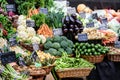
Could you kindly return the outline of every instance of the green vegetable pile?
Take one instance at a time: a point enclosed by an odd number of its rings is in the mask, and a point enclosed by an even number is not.
[[[27,80],[28,76],[25,74],[21,74],[15,71],[13,67],[8,64],[6,64],[5,67],[0,65],[0,71],[2,72],[1,75],[2,80]]]
[[[31,17],[34,21],[35,19],[36,27],[39,28],[40,26],[41,25],[44,23],[45,23],[45,21],[46,15],[41,13],[38,13],[40,14],[34,15]]]
[[[2,24],[4,28],[8,33],[8,35],[7,36],[3,36],[3,37],[8,39],[16,32],[12,25],[12,22],[5,16],[1,14],[0,15],[0,21]]]
[[[57,12],[57,13],[53,11],[54,12],[49,12],[46,17],[46,24],[49,24],[47,25],[53,28],[58,28],[62,27],[62,18],[64,17],[64,13],[61,11]]]
[[[95,44],[91,43],[93,44],[85,43],[75,43],[74,48],[76,54],[83,55],[97,55],[104,54],[108,53],[109,50],[110,49],[106,47],[99,44]]]
[[[29,9],[33,8],[37,8],[42,7],[50,9],[53,5],[53,0],[15,0],[15,1],[18,6],[17,11],[18,9],[18,13],[23,15],[27,15]],[[26,7],[26,5],[27,5],[27,6]]]
[[[94,66],[94,65],[85,60],[81,58],[72,58],[68,57],[68,55],[64,52],[61,58],[58,58],[55,62],[55,66],[56,64],[55,70],[67,68],[93,68]]]
[[[46,43],[44,45],[44,51],[47,53],[49,53],[55,56],[61,56],[62,54],[62,52],[67,52],[68,54],[72,54],[73,50],[72,49],[74,45],[72,41],[67,39],[66,37],[62,36],[55,36],[52,38],[47,38]]]

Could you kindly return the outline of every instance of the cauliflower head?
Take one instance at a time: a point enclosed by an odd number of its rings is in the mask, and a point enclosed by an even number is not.
[[[32,44],[37,43],[35,44],[40,44],[41,40],[39,37],[35,36],[34,35],[31,39]]]

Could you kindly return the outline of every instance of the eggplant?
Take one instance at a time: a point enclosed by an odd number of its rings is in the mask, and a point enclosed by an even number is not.
[[[70,17],[70,22],[71,24],[75,24],[75,21],[70,15],[69,19]]]
[[[70,28],[69,30],[70,32],[74,32],[74,29]]]
[[[80,28],[79,29],[79,33],[82,33],[84,28],[82,27]]]
[[[64,20],[65,25],[66,24],[69,24],[70,23],[70,19],[68,15],[67,15]]]
[[[64,23],[62,27],[63,29],[68,27],[67,26],[66,24],[65,24]]]
[[[82,22],[78,20],[76,20],[76,25],[77,23],[78,27],[81,27],[82,26]]]
[[[67,33],[68,31],[67,27],[66,29],[65,27],[63,30],[63,33]]]
[[[75,14],[71,14],[71,16],[75,21],[77,19],[77,15]]]
[[[74,27],[75,26],[71,24],[70,27],[71,28],[73,29]]]

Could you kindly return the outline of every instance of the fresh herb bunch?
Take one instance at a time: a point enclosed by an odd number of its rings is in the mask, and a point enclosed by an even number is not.
[[[64,17],[64,13],[62,11],[56,12],[52,11],[54,12],[49,12],[46,18],[46,22],[50,27],[54,28],[58,28],[62,27],[62,18]]]
[[[8,39],[17,31],[13,28],[12,23],[7,17],[1,14],[0,15],[0,22],[2,23],[3,27],[8,33],[9,34],[5,37],[6,36],[2,36]]]
[[[38,27],[39,29],[40,25],[44,24],[42,23],[46,23],[45,22],[46,15],[42,13],[38,13],[40,14],[34,15],[31,17],[34,21],[35,19],[36,27]]]
[[[3,10],[4,9],[5,12],[6,10],[6,4],[8,4],[6,0],[0,0],[0,6]]]

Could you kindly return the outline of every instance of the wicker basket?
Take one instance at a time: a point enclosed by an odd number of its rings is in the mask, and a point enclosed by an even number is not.
[[[49,74],[55,65],[53,64],[49,66],[40,67],[46,71],[46,74]]]
[[[108,59],[108,60],[116,62],[120,62],[120,54],[109,54],[107,55]]]
[[[75,77],[73,78],[77,77],[75,78],[80,77],[84,77],[89,75],[92,69],[93,68],[65,68],[67,69],[57,70],[56,72],[59,78],[72,78]]]
[[[43,80],[44,76],[46,75],[46,71],[44,69],[41,69],[41,68],[37,69],[38,71],[32,71],[30,72],[30,76],[32,76],[32,79],[29,80]],[[38,71],[39,71],[39,72]]]
[[[92,63],[99,63],[103,61],[105,55],[100,55],[92,56],[94,55],[90,56],[82,55],[81,57]]]
[[[26,44],[22,42],[20,42],[20,46],[21,46],[26,49],[30,51],[33,51],[33,46],[31,45]],[[41,43],[39,46],[40,50],[44,51],[43,50],[43,45]]]

